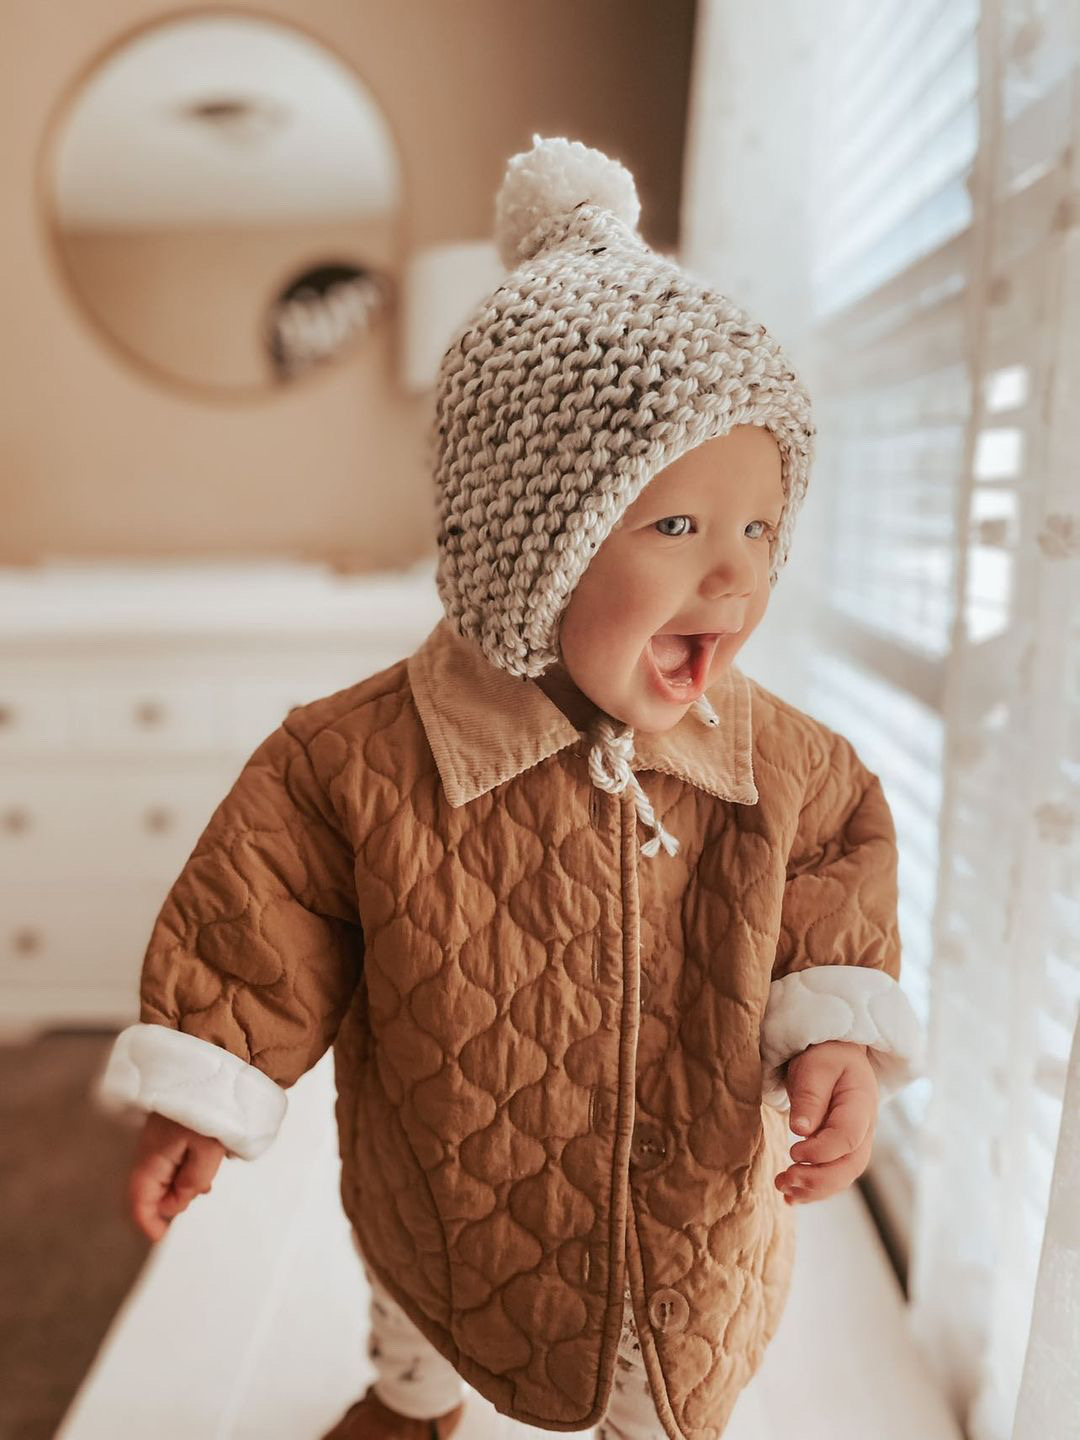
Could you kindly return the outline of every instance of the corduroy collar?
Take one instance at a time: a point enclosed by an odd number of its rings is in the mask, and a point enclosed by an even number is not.
[[[476,644],[458,635],[445,615],[406,662],[412,691],[449,803],[458,808],[570,745],[577,745],[579,754],[587,754],[587,739],[533,680],[525,681],[490,663]],[[752,769],[751,687],[748,678],[732,664],[706,693],[720,720],[720,726],[704,725],[690,708],[676,726],[663,734],[635,733],[633,769],[637,771],[655,770],[674,775],[718,798],[751,804],[759,800]]]

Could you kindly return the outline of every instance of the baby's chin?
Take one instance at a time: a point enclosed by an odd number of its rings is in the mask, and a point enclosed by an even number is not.
[[[636,695],[632,701],[601,708],[615,720],[627,725],[638,734],[665,734],[679,724],[695,703],[697,696],[682,703],[657,699],[645,689],[639,699]],[[705,691],[714,684],[719,672],[711,672]]]
[[[617,717],[632,728],[636,734],[665,734],[678,725],[691,708],[693,701],[681,705],[672,703],[664,707],[662,712],[658,711],[657,707],[644,705],[630,709],[628,713]]]

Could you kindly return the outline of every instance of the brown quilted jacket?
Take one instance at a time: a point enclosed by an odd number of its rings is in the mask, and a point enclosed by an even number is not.
[[[372,1269],[434,1346],[501,1412],[540,1429],[585,1430],[605,1414],[627,1285],[657,1408],[671,1440],[718,1440],[740,1391],[757,1368],[787,1301],[796,1217],[772,1182],[789,1163],[782,1064],[808,1044],[835,1037],[867,1042],[884,1093],[917,1074],[917,1033],[899,987],[895,830],[880,784],[845,739],[730,667],[709,693],[722,725],[710,730],[688,715],[669,733],[635,736],[634,772],[681,850],[642,860],[642,829],[629,793],[609,795],[588,780],[585,739],[540,688],[497,669],[442,619],[415,654],[350,687],[296,709],[255,751],[213,816],[161,909],[143,962],[140,1023],[119,1036],[101,1099],[169,1113],[252,1159],[274,1138],[288,1088],[333,1044],[344,1207]]]

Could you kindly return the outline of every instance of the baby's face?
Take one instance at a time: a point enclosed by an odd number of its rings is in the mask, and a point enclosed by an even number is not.
[[[769,598],[770,543],[784,507],[780,448],[769,431],[762,426],[744,425],[691,449],[655,475],[597,552],[573,592],[559,631],[563,664],[550,667],[536,682],[582,730],[597,707],[643,733],[661,733],[678,723],[694,700],[719,677],[763,617]],[[700,682],[672,692],[658,679],[653,665],[677,675],[687,657]],[[711,637],[703,647],[704,669],[698,656],[700,642],[651,644],[657,634]]]

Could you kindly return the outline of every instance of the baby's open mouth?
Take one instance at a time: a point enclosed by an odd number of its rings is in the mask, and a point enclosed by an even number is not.
[[[692,660],[696,646],[696,637],[672,634],[654,635],[651,642],[654,657],[661,675],[675,683],[689,683],[693,680]]]
[[[684,690],[688,693],[703,690],[708,672],[721,636],[715,633],[698,635],[668,634],[655,634],[650,641],[650,653],[658,673],[674,692]]]

